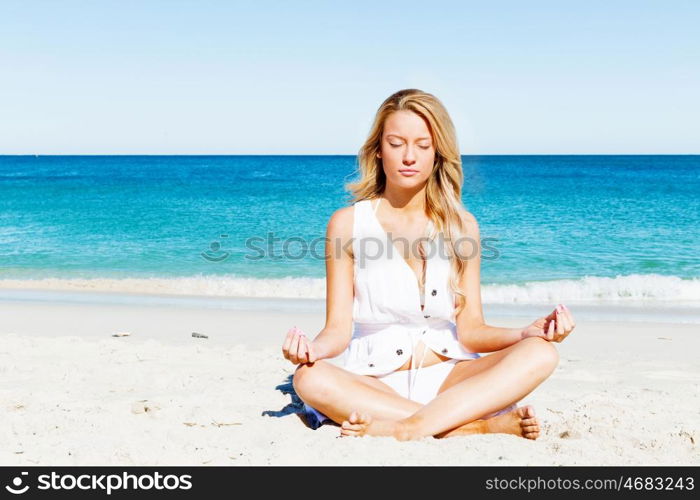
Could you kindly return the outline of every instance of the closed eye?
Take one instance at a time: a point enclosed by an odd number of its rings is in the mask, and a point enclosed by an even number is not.
[[[390,146],[394,148],[400,147],[403,145],[397,144],[390,144]],[[422,149],[426,150],[430,148],[430,146],[418,146]]]

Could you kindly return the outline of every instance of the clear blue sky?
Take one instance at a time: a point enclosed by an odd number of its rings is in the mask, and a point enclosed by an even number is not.
[[[700,153],[700,1],[516,1],[472,2],[256,1],[0,1],[0,154],[356,154],[382,99],[400,88],[417,87],[435,94],[444,102],[456,125],[462,154],[513,154]]]

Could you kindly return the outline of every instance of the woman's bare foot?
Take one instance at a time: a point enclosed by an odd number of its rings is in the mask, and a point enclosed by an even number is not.
[[[459,427],[436,435],[437,438],[460,436],[476,434],[499,433],[511,434],[528,439],[537,439],[540,433],[539,420],[536,418],[534,408],[529,405],[521,407],[517,407],[509,412],[486,419],[481,419],[470,422]]]
[[[377,436],[389,436],[394,437],[399,440],[408,440],[412,438],[407,436],[400,421],[374,419],[369,415],[353,411],[346,420],[342,422],[340,432],[341,436],[353,436],[357,437],[366,435]]]
[[[538,438],[540,433],[539,421],[535,415],[535,410],[531,405],[527,405],[515,409],[507,413],[493,417],[485,421],[489,433],[501,433],[512,434],[533,440]]]
[[[532,406],[519,407],[507,413],[484,420],[479,420],[466,424],[462,427],[439,434],[434,437],[451,437],[459,435],[464,435],[490,433],[500,433],[511,434],[533,440],[538,439],[540,432],[539,421]],[[362,436],[366,435],[383,436],[392,436],[399,440],[409,440],[418,437],[410,435],[400,421],[377,420],[368,415],[353,411],[348,419],[341,424],[341,436]]]

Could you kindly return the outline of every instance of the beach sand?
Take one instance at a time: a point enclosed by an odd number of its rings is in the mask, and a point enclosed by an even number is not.
[[[558,346],[561,361],[553,375],[519,404],[533,404],[544,429],[536,442],[508,435],[483,435],[400,443],[389,438],[338,438],[339,428],[330,424],[311,431],[295,413],[301,408],[289,381],[295,367],[281,356],[281,344],[286,331],[295,324],[313,336],[323,327],[324,314],[263,311],[236,311],[217,308],[3,301],[0,308],[0,465],[262,465],[266,464],[447,465],[557,465],[700,464],[698,449],[700,418],[700,325],[687,324],[579,322],[573,334]],[[523,326],[535,318],[487,317],[487,323],[497,326]],[[122,330],[132,333],[130,337],[111,337]],[[207,334],[209,338],[192,338],[192,332]]]

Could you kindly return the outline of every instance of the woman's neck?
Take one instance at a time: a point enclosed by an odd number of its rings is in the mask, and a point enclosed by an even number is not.
[[[425,188],[413,192],[402,189],[399,190],[388,187],[381,193],[380,197],[393,208],[407,214],[425,214]]]

